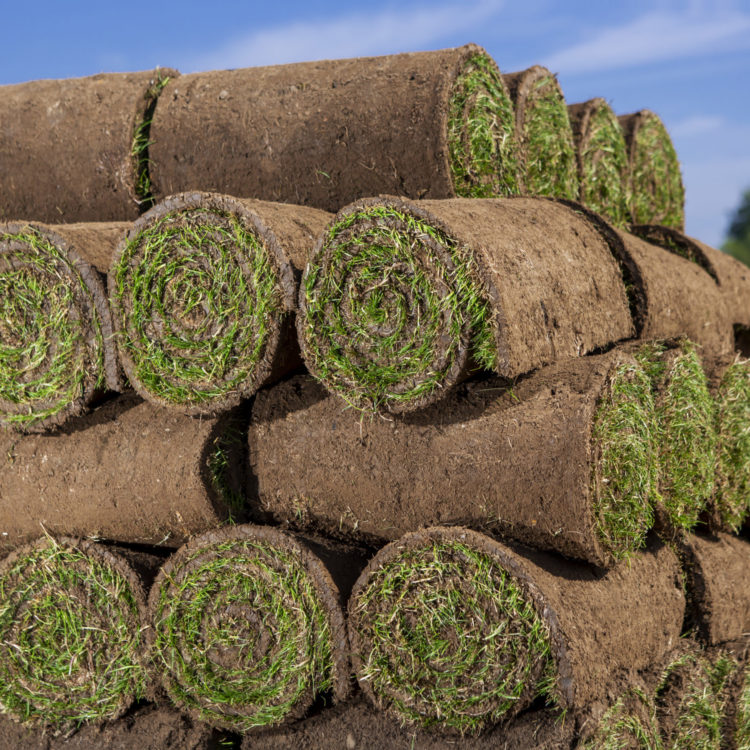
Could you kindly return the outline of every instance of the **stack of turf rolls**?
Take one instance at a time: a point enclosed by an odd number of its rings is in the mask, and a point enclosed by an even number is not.
[[[647,110],[618,118],[602,97],[568,107],[555,74],[540,66],[505,75],[481,46],[460,49],[182,75],[170,69],[0,87],[0,457],[0,746],[41,748],[386,747],[710,748],[750,746],[750,541],[750,272],[684,233],[683,189],[675,150],[659,117]]]

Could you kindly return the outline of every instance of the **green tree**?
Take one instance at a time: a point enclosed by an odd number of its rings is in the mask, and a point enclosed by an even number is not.
[[[750,188],[744,192],[739,205],[732,217],[725,241],[721,249],[749,266],[750,266]]]

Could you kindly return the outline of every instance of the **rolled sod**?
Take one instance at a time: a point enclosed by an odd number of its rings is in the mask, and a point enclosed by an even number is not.
[[[661,119],[654,113],[648,110],[642,110],[635,113],[619,117],[626,144],[629,168],[629,181],[628,220],[629,224],[656,224],[681,230],[684,226],[684,211],[685,195],[678,158],[671,139]]]
[[[555,75],[542,66],[536,65],[523,71],[505,75],[504,80],[514,105],[521,177],[523,190],[526,194],[556,197],[574,200],[579,196],[578,173],[574,141],[567,108],[563,94]]]
[[[127,230],[127,223],[81,224],[53,226],[15,222],[0,225],[0,424],[22,431],[42,431],[56,426],[85,411],[97,395],[107,390],[121,390],[122,384],[112,337],[112,321],[102,278],[97,269],[105,267],[119,238]]]
[[[613,111],[603,98],[595,98],[582,103],[570,105],[568,109],[576,151],[580,202],[592,210],[608,219],[614,226],[623,226],[627,223],[628,191],[628,165],[626,147],[622,129]]]
[[[60,730],[75,728],[83,724],[116,719],[144,694],[147,682],[145,663],[147,657],[145,595],[140,577],[124,558],[93,542],[65,537],[45,537],[13,552],[0,563],[0,710],[21,722]]]
[[[125,221],[135,219],[150,196],[149,174],[150,122],[157,99],[166,82],[179,74],[170,69],[158,68],[152,71],[96,75],[91,77],[60,80],[42,80],[0,87],[0,173],[3,177],[0,193],[0,219],[51,222]]]
[[[235,731],[245,732],[256,728],[277,726],[303,717],[316,699],[326,695],[336,700],[345,698],[350,688],[347,639],[339,592],[321,560],[293,536],[269,527],[243,525],[201,535],[184,546],[162,567],[149,598],[154,632],[154,660],[166,692],[177,706],[199,720]]]
[[[657,439],[653,401],[647,376],[631,357],[615,351],[553,365],[513,384],[498,378],[468,381],[441,402],[414,417],[391,420],[364,418],[324,391],[309,376],[299,375],[256,395],[248,434],[250,462],[258,508],[271,521],[324,530],[332,536],[351,535],[376,545],[428,524],[460,524],[503,534],[535,546],[607,567],[642,546],[653,521],[652,503],[657,484]]]
[[[229,409],[254,393],[260,385],[272,381],[301,363],[294,333],[294,319],[300,274],[315,240],[331,217],[323,211],[296,206],[242,200],[215,194],[192,192],[170,197],[155,206],[136,222],[118,247],[109,270],[109,293],[121,362],[131,384],[147,400],[188,414],[211,415]]]
[[[309,371],[352,406],[365,411],[411,412],[443,397],[449,388],[477,369],[493,370],[504,377],[513,377],[562,358],[581,355],[633,335],[633,328],[621,273],[606,242],[588,218],[557,202],[534,198],[455,200],[410,202],[386,197],[355,202],[340,212],[321,237],[310,258],[301,283],[297,329],[303,355]]]
[[[665,546],[651,548],[603,575],[588,566],[564,561],[557,557],[513,547],[461,527],[434,527],[406,535],[378,551],[355,585],[349,604],[349,631],[353,664],[362,691],[374,705],[405,722],[447,733],[473,734],[510,719],[540,695],[557,702],[561,709],[577,710],[622,691],[638,670],[662,659],[678,639],[684,610],[677,560]]]
[[[334,212],[360,197],[389,193],[415,198],[484,197],[519,193],[513,107],[496,64],[480,46],[468,45],[456,49],[191,74],[169,84],[155,111],[151,133],[152,180],[160,197],[195,188],[240,196],[307,205]]]
[[[651,342],[641,345],[636,353],[636,357],[652,380],[658,425],[659,461],[659,490],[656,507],[657,517],[661,530],[667,532],[693,529],[713,501],[716,476],[717,442],[715,419],[715,407],[701,359],[694,344],[686,339],[679,342]]]
[[[199,420],[158,409],[132,394],[108,401],[91,414],[71,422],[62,432],[50,435],[0,436],[2,467],[0,474],[0,549],[10,548],[39,536],[43,528],[52,533],[96,537],[115,541],[176,547],[194,535],[232,520],[244,520],[246,501],[244,475],[246,445],[241,412],[231,412],[220,418]]]

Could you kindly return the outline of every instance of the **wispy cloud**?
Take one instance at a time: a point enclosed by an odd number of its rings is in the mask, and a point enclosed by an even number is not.
[[[700,136],[718,130],[724,125],[725,121],[723,117],[712,115],[695,115],[689,117],[674,125],[670,129],[671,135],[675,138],[686,138]]]
[[[260,29],[234,39],[214,52],[190,60],[180,66],[186,70],[207,70],[293,62],[308,60],[382,54],[419,49],[461,31],[476,31],[480,24],[497,15],[505,0],[475,0],[471,2],[458,2],[400,10],[393,8],[377,12],[371,8],[368,12],[317,21],[301,21],[265,29]]]
[[[589,39],[554,54],[545,60],[545,64],[553,70],[567,74],[627,68],[649,63],[693,57],[717,52],[750,47],[750,13],[730,8],[705,7],[701,2],[691,8],[678,10],[649,12],[621,26],[601,29]]]

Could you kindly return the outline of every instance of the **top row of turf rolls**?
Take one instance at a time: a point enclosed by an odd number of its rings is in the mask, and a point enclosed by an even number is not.
[[[156,199],[188,190],[214,191],[241,197],[302,204],[334,212],[358,198],[388,193],[411,198],[491,197],[524,194],[578,199],[616,223],[657,223],[682,228],[684,196],[676,154],[660,119],[646,110],[623,119],[623,128],[602,98],[568,109],[555,76],[540,65],[504,77],[490,56],[476,44],[448,50],[181,75],[169,69],[56,81],[44,80],[0,88],[0,172],[6,176],[0,189],[0,219],[57,222],[133,220]]]

